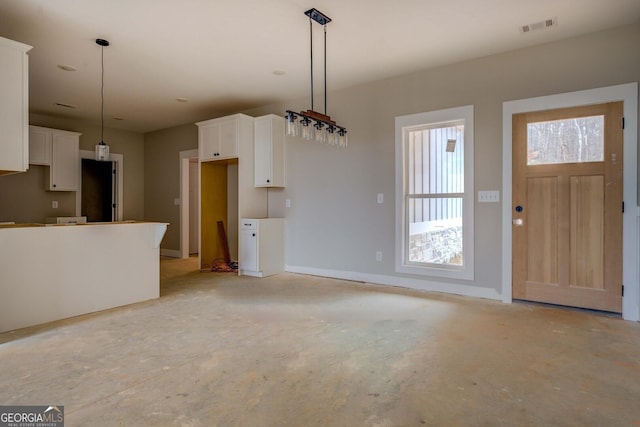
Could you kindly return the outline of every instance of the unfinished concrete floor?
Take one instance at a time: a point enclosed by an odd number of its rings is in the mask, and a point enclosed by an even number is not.
[[[507,305],[493,301],[426,293],[290,274],[259,279],[224,273],[199,273],[194,259],[162,261],[162,298],[156,300],[12,332],[0,334],[0,404],[64,404],[67,426],[589,426],[640,426],[640,324],[585,312],[524,304]]]

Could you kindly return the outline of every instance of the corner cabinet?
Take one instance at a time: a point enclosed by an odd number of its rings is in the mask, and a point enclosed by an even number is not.
[[[224,159],[237,158],[239,153],[239,143],[244,140],[253,135],[253,118],[242,114],[234,115],[205,121],[196,123],[199,129],[199,157],[200,161],[222,160]],[[247,127],[251,127],[250,131]]]
[[[31,48],[31,46],[0,37],[0,163],[0,175],[18,172],[25,172],[28,168],[29,149],[28,144],[28,57],[27,53]]]
[[[255,153],[255,159],[254,182],[255,187],[285,187],[284,162],[284,142],[285,118],[271,114],[255,118],[255,141],[254,145]]]
[[[29,129],[30,139],[30,164],[49,166],[49,173],[46,177],[46,190],[53,191],[79,191],[80,174],[79,133],[30,125]]]

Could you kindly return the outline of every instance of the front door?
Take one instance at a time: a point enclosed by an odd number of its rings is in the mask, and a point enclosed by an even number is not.
[[[513,116],[513,298],[615,312],[622,312],[622,185],[623,179],[622,102],[518,114]]]

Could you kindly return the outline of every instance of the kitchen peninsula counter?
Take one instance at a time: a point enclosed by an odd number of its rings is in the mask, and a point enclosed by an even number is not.
[[[156,298],[160,292],[159,267],[160,245],[168,224],[149,222],[124,221],[111,223],[94,223],[67,225],[35,224],[14,224],[0,225],[0,332],[7,331]]]

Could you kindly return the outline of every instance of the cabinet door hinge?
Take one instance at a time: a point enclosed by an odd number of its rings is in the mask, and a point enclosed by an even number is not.
[[[621,122],[621,126],[624,131],[625,128],[625,119],[626,118],[622,117]]]
[[[621,288],[621,296],[624,297],[624,285],[622,285]]]
[[[626,212],[625,211],[625,205],[623,200],[622,205],[622,213]]]

